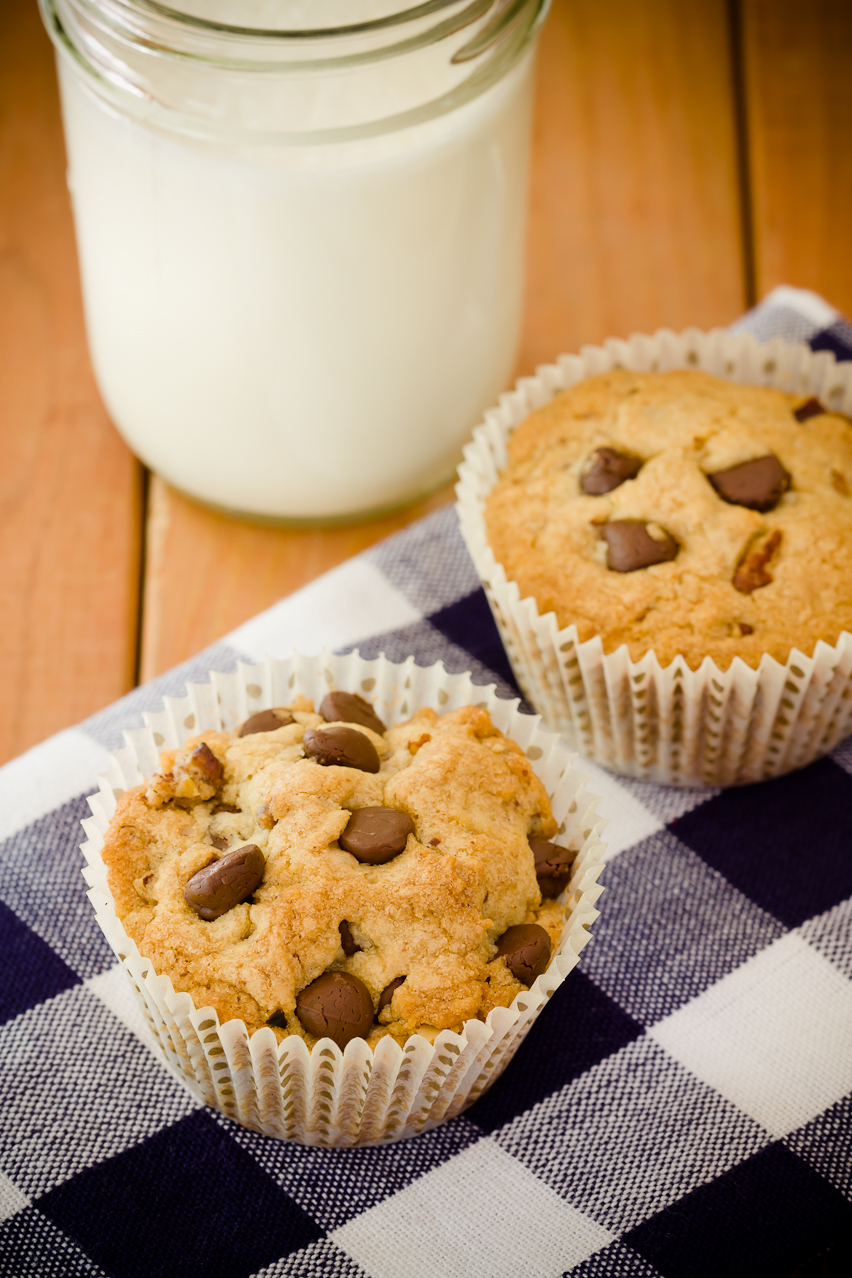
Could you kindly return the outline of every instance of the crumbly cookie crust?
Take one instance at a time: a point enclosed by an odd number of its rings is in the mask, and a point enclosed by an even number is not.
[[[584,380],[523,421],[509,443],[509,464],[486,501],[485,518],[492,552],[525,597],[533,597],[541,614],[555,612],[559,627],[576,624],[581,642],[600,634],[607,654],[625,643],[634,661],[653,648],[664,666],[681,653],[693,669],[708,655],[724,670],[736,655],[755,668],[764,652],[784,663],[793,646],[810,655],[818,638],[834,643],[843,629],[852,631],[852,424],[849,419],[774,389],[733,384],[694,370],[647,374],[618,369]],[[724,500],[707,477],[768,455],[776,457],[789,476],[789,486],[773,509],[762,511]],[[643,521],[651,536],[670,535],[678,544],[676,558],[631,571],[612,571],[602,528],[617,521]],[[641,469],[608,492],[585,493],[580,485],[594,451],[607,448],[642,460]]]
[[[556,829],[546,792],[520,748],[494,728],[486,711],[469,706],[440,717],[428,708],[382,733],[352,724],[374,744],[381,763],[377,774],[305,757],[304,732],[331,726],[302,698],[287,708],[293,723],[245,736],[209,731],[162,755],[158,774],[120,799],[102,851],[119,917],[142,953],[200,1006],[213,1005],[222,1021],[240,1017],[252,1031],[271,1022],[278,1038],[297,1033],[312,1045],[315,1040],[296,1016],[296,996],[326,971],[348,972],[363,981],[378,1013],[367,1042],[392,1034],[400,1042],[416,1031],[428,1037],[510,1003],[523,987],[497,952],[497,941],[515,924],[538,923],[557,947],[564,913],[557,901],[541,899],[529,837],[547,839]],[[189,879],[211,863],[250,842],[266,857],[263,880],[252,896],[211,920],[202,919],[183,896]],[[354,810],[386,806],[408,814],[415,826],[402,852],[383,864],[362,863],[338,844]]]

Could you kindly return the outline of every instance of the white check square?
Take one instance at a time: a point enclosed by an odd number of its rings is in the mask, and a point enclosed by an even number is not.
[[[258,661],[269,655],[283,657],[294,651],[317,653],[326,648],[337,650],[357,643],[377,633],[399,629],[420,622],[421,615],[363,555],[332,570],[232,632],[226,637],[229,644]]]
[[[131,986],[130,979],[120,963],[115,965],[97,976],[90,978],[83,984],[106,1007],[148,1048],[157,1064],[167,1073],[171,1073],[166,1065],[162,1052],[144,1016],[141,1005]]]
[[[578,770],[589,777],[589,789],[601,797],[599,812],[608,822],[606,829],[606,861],[610,860],[626,849],[634,846],[662,828],[666,822],[648,809],[623,781],[587,759],[578,760]]]
[[[0,1172],[0,1222],[10,1218],[30,1205],[30,1201],[7,1176]]]
[[[805,922],[798,930],[799,935],[823,955],[849,979],[852,980],[852,899],[847,899],[824,913],[813,917]]]
[[[4,1121],[0,1126],[0,1168],[31,1201],[98,1162],[111,1158],[182,1118],[201,1105],[169,1071],[162,1069],[100,1001],[83,985],[77,985],[0,1026],[0,1052],[4,1073]]]
[[[683,1007],[653,1026],[648,1033],[674,1058],[750,1116],[778,1139],[811,1120],[852,1090],[852,983],[794,932],[769,945]]]
[[[770,1142],[766,1132],[748,1116],[693,1075],[646,1035],[606,1058],[500,1130],[493,1139],[579,1211],[619,1237],[748,1158]]]
[[[109,767],[110,759],[106,750],[79,727],[63,730],[0,768],[0,839],[6,839],[74,797],[92,790],[97,773]]]
[[[332,1240],[374,1278],[454,1278],[557,1278],[611,1241],[614,1236],[568,1204],[519,1162],[486,1137],[409,1186],[347,1223],[331,1235]]]

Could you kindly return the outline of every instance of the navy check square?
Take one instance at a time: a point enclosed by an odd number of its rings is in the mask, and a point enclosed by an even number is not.
[[[333,1151],[289,1145],[252,1133],[202,1106],[151,1050],[143,1019],[93,919],[80,873],[79,822],[93,778],[126,728],[209,669],[319,647],[444,663],[517,696],[509,666],[451,510],[421,522],[315,582],[189,662],[0,770],[0,948],[5,969],[0,994],[0,1273],[20,1278],[201,1278],[603,1278],[781,1275],[852,1236],[852,754],[849,743],[800,773],[762,785],[722,792],[673,791],[595,773],[592,785],[611,824],[607,890],[592,944],[495,1087],[466,1114],[415,1140],[376,1148]],[[781,288],[736,325],[765,341],[777,335],[852,359],[852,327],[818,296]]]

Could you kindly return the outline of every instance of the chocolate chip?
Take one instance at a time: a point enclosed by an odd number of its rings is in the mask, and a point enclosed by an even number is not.
[[[229,845],[229,839],[223,835],[213,834],[210,837],[210,842],[216,849],[221,851],[226,849]]]
[[[357,953],[362,951],[362,947],[356,942],[352,934],[350,925],[346,920],[342,920],[339,926],[339,930],[341,941],[341,945],[346,956],[350,957]]]
[[[502,936],[497,944],[497,955],[505,957],[507,967],[519,982],[528,986],[546,970],[551,954],[551,943],[549,935],[539,924],[521,924],[509,928]]]
[[[189,879],[185,887],[184,895],[188,904],[205,920],[216,919],[238,904],[248,899],[262,881],[265,868],[265,857],[256,845],[249,843],[237,849],[200,870]]]
[[[319,713],[327,722],[338,722],[354,723],[368,728],[380,735],[386,731],[385,725],[378,717],[370,704],[359,695],[337,690],[328,693],[320,705]]]
[[[803,422],[813,416],[825,414],[827,411],[817,398],[811,397],[793,410],[793,415],[799,422]]]
[[[221,780],[223,773],[223,765],[206,743],[202,742],[193,750],[189,760],[190,764],[203,774],[208,782],[215,785]]]
[[[365,984],[352,974],[337,971],[327,971],[300,992],[296,1000],[296,1014],[304,1029],[317,1038],[330,1037],[342,1050],[355,1037],[367,1037],[374,1020],[372,999]]]
[[[739,637],[744,637],[753,633],[754,633],[754,627],[748,623],[738,622],[737,624],[739,632]]]
[[[267,1021],[268,1025],[284,1029],[288,1029],[288,1023],[286,1015],[283,1011],[279,1010],[271,1015]]]
[[[836,469],[832,469],[831,473],[832,483],[835,490],[843,496],[848,496],[852,495],[852,491],[848,482],[844,475]]]
[[[639,519],[610,520],[601,528],[600,535],[606,540],[608,547],[608,568],[617,572],[629,572],[674,559],[679,549],[677,542],[667,533],[663,532],[662,540],[654,537],[648,532],[648,525]]]
[[[234,814],[238,813],[242,810],[236,805],[224,803],[218,803],[211,810],[211,814],[229,813]]]
[[[587,459],[586,468],[581,476],[580,485],[582,492],[588,495],[605,495],[636,475],[643,465],[642,459],[609,447],[602,447],[595,450]]]
[[[260,733],[270,732],[291,724],[295,721],[291,713],[286,709],[278,707],[262,710],[252,715],[239,726],[238,733],[239,738]]]
[[[782,541],[782,532],[776,529],[760,544],[747,552],[736,571],[733,583],[735,588],[742,593],[749,593],[772,582],[773,578],[766,568]]]
[[[543,897],[556,899],[569,881],[576,854],[574,850],[538,838],[529,838],[529,845],[534,855],[536,876]]]
[[[340,846],[363,863],[374,865],[384,864],[404,850],[408,835],[414,831],[414,823],[407,814],[392,808],[381,806],[372,806],[355,810],[339,840]]]
[[[396,978],[385,987],[380,996],[378,1004],[377,1015],[386,1007],[390,1005],[395,992],[406,980],[406,976],[401,976]]]
[[[336,726],[325,729],[308,729],[304,735],[303,744],[306,756],[325,766],[334,765],[354,768],[370,773],[377,773],[380,768],[379,757],[375,747],[368,737],[356,729],[343,726]]]
[[[736,504],[761,512],[766,512],[774,508],[789,485],[790,476],[776,456],[770,454],[706,476],[722,500],[730,504]]]

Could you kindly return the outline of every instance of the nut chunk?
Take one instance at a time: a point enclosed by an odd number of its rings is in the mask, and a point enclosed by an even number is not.
[[[783,535],[781,531],[776,529],[762,543],[748,551],[737,569],[734,579],[734,587],[742,593],[749,593],[772,582],[773,576],[767,571],[767,566],[781,543]]]
[[[171,770],[155,775],[146,790],[146,801],[150,807],[161,807],[172,800],[183,807],[210,800],[215,796],[223,777],[223,764],[204,741],[191,749],[177,750]]]

